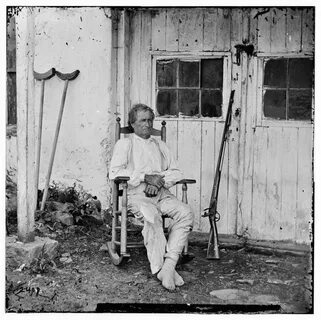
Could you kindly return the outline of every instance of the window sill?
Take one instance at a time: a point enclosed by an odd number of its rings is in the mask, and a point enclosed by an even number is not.
[[[6,136],[7,138],[16,137],[17,135],[17,125],[7,125],[6,128]]]
[[[311,128],[313,127],[313,123],[308,121],[299,121],[291,120],[293,121],[279,120],[274,120],[271,119],[267,120],[262,120],[261,123],[256,125],[258,127],[285,127],[304,128]]]
[[[155,121],[164,121],[162,120],[169,121],[189,121],[200,122],[198,121],[205,122],[225,122],[225,118],[224,120],[223,117],[217,118],[211,118],[201,117],[203,118],[195,117],[167,117],[157,116],[156,118],[155,116]]]

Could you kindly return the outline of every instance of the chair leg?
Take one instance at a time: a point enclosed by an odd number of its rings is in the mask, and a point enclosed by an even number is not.
[[[187,263],[187,262],[191,261],[195,257],[193,254],[188,252],[188,239],[187,239],[181,256],[179,262],[181,264]],[[187,185],[188,184],[184,183],[182,185],[182,202],[186,204],[188,204],[187,195]]]
[[[122,199],[121,218],[121,225],[120,244],[120,251],[121,255],[127,255],[127,190],[128,186],[127,182],[123,182],[125,183],[122,183],[123,191]]]
[[[122,205],[121,232],[120,237],[117,237],[118,233],[116,228],[119,224],[119,217],[118,213],[119,208],[118,201],[118,185],[114,184],[113,203],[112,231],[112,237],[111,241],[107,242],[107,247],[109,255],[114,265],[120,265],[127,261],[130,257],[127,251],[127,230],[126,226],[127,218],[127,187],[125,193],[123,193],[122,201]],[[120,241],[120,245],[116,245],[116,241]]]
[[[108,252],[113,264],[117,266],[120,265],[125,262],[128,258],[118,254],[117,251],[112,249],[112,243],[110,240],[108,243],[107,241],[107,246]]]

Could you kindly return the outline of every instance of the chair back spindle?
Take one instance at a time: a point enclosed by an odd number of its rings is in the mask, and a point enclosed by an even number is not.
[[[166,142],[166,121],[162,121],[161,134],[161,140],[165,142]]]
[[[121,130],[120,124],[120,120],[122,120],[118,117],[117,116],[116,122],[115,137],[115,141],[118,141],[120,138],[120,128]]]

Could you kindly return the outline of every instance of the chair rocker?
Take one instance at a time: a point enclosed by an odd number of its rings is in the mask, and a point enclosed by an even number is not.
[[[127,210],[127,195],[128,185],[127,181],[131,178],[123,176],[118,176],[113,180],[112,193],[112,234],[111,241],[107,241],[108,252],[114,265],[120,265],[127,261],[130,257],[128,249],[133,248],[143,248],[144,244],[143,241],[139,241],[128,242],[128,232],[138,231],[129,227],[128,218],[134,216],[131,212]],[[119,116],[116,120],[116,141],[120,139],[122,134],[133,134],[132,128],[128,126],[124,127],[120,126],[120,120]],[[182,184],[182,202],[187,203],[187,184],[192,184],[196,183],[196,180],[190,179],[182,179],[175,184]],[[194,255],[188,252],[188,240],[180,257],[179,263],[185,263],[193,259]],[[161,130],[153,129],[152,134],[154,136],[160,136],[162,141],[166,142],[166,122],[163,120]],[[165,235],[167,234],[167,229],[165,226],[166,215],[163,218],[163,227]]]

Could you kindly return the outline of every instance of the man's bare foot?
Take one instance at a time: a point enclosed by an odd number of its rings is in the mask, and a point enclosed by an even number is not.
[[[163,286],[167,289],[171,291],[175,289],[175,282],[174,269],[170,270],[162,268],[160,272],[157,274],[157,278],[161,281]]]
[[[162,272],[160,271],[157,276],[157,277],[161,282],[162,280],[162,284],[166,289],[170,290],[174,290],[176,285],[178,287],[185,285],[183,284],[185,283],[182,277],[174,270],[174,285],[173,287],[172,279],[165,279],[164,274],[169,272],[165,271]]]
[[[178,278],[181,277],[177,274],[179,277],[175,277],[175,273],[176,273],[175,269],[176,263],[175,261],[169,258],[166,258],[162,268],[157,275],[157,277],[162,283],[162,284],[166,289],[171,291],[175,289],[175,281],[177,278],[177,283],[181,283],[182,278],[181,280]]]
[[[176,271],[175,269],[174,277],[174,281],[176,286],[180,286],[184,285],[184,281],[182,277],[176,272]]]

